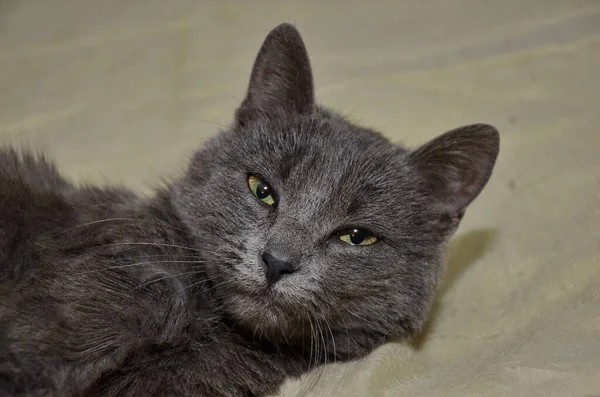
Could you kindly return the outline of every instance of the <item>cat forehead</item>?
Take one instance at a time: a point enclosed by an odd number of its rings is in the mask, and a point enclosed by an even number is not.
[[[312,117],[288,120],[278,120],[266,123],[239,132],[238,137],[242,153],[247,155],[247,161],[257,160],[262,163],[277,163],[285,169],[308,162],[315,167],[320,167],[327,170],[336,171],[349,167],[367,172],[369,167],[375,171],[394,161],[403,152],[400,148],[390,143],[380,135],[371,130],[354,126],[342,119],[337,119],[330,117]]]

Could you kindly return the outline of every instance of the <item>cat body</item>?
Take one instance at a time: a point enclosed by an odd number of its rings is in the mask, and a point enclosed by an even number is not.
[[[363,358],[383,343],[412,335],[421,329],[442,272],[445,244],[458,226],[466,207],[481,191],[491,174],[498,152],[498,133],[493,127],[479,123],[451,131],[412,151],[390,143],[378,133],[350,123],[335,112],[314,104],[311,68],[300,36],[293,26],[283,23],[268,35],[256,59],[247,94],[231,127],[217,135],[195,154],[185,175],[148,197],[140,197],[127,189],[76,186],[65,180],[43,156],[0,149],[0,396],[217,396],[262,396],[276,392],[286,377],[295,377],[323,364]]]

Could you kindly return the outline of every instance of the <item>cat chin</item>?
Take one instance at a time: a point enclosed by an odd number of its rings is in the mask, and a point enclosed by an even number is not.
[[[269,339],[279,339],[283,337],[288,338],[301,337],[302,330],[310,323],[308,316],[303,318],[301,310],[294,310],[287,304],[278,304],[276,300],[280,294],[272,290],[270,290],[260,296],[252,296],[241,294],[232,294],[223,299],[224,303],[224,309],[237,325],[251,332],[255,335],[265,337]]]

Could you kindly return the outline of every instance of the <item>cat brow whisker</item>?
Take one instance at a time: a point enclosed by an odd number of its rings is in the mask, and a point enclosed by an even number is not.
[[[213,90],[226,96],[233,99],[238,103],[241,103],[242,101],[243,100],[234,95],[222,90],[212,87],[209,86],[208,88]]]
[[[201,119],[190,117],[175,116],[172,118],[176,119],[187,120],[203,122],[208,124],[215,125],[221,127],[225,129],[229,127],[225,125],[215,122],[210,121],[203,119]]]

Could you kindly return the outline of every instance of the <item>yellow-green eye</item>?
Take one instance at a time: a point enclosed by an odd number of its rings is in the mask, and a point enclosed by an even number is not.
[[[248,184],[251,191],[258,199],[265,203],[269,205],[274,205],[276,202],[274,198],[272,190],[268,184],[256,176],[250,175],[248,178]]]
[[[359,245],[363,246],[370,245],[377,242],[377,238],[365,229],[351,229],[339,235],[340,240],[350,245]]]

